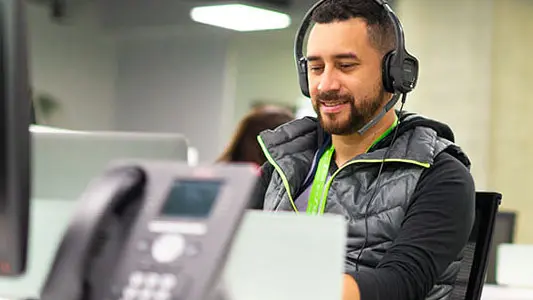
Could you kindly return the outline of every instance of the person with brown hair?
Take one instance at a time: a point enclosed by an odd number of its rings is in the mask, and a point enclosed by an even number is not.
[[[258,166],[262,165],[266,162],[266,158],[258,143],[257,138],[260,132],[269,129],[274,129],[279,126],[290,121],[294,120],[294,114],[288,109],[280,106],[272,105],[261,105],[252,109],[239,123],[235,132],[230,142],[217,160],[217,162],[249,162],[254,163]]]

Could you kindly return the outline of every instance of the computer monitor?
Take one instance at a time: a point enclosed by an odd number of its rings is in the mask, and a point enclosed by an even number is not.
[[[28,129],[30,122],[30,108],[26,40],[26,29],[23,0],[0,0],[0,84],[1,102],[0,151],[0,276],[15,276],[23,274],[26,268],[28,242],[30,183],[30,135]]]
[[[487,272],[486,282],[491,284],[495,284],[497,283],[496,279],[497,251],[499,245],[503,243],[513,243],[514,239],[514,234],[516,215],[514,212],[507,212],[501,211],[497,213],[494,226],[493,238],[492,240],[491,249],[489,253],[489,259],[488,263]]]
[[[32,180],[33,199],[57,199],[76,201],[84,191],[91,180],[102,174],[109,164],[115,161],[125,159],[141,159],[178,161],[187,162],[188,156],[188,142],[184,135],[173,133],[127,132],[97,131],[78,131],[32,126],[31,128],[33,151],[32,165],[33,169]]]

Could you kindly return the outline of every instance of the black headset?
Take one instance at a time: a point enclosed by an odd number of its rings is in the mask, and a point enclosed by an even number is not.
[[[386,0],[368,0],[374,1],[385,9],[395,29],[396,45],[395,49],[386,54],[383,59],[382,68],[382,73],[384,89],[388,92],[395,94],[405,94],[411,91],[415,88],[418,77],[418,60],[413,56],[409,54],[405,48],[405,44],[403,30],[402,26],[397,16],[392,10]],[[296,35],[294,50],[299,80],[300,89],[306,97],[310,97],[308,78],[308,64],[307,59],[303,53],[303,45],[306,34],[311,22],[311,17],[313,13],[325,0],[321,0],[315,4],[311,8],[305,15]]]

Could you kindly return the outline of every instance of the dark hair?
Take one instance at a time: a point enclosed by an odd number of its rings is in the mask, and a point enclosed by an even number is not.
[[[367,24],[367,30],[371,45],[384,54],[394,49],[396,44],[394,28],[392,23],[383,7],[373,0],[327,0],[314,10],[311,18],[314,23],[331,23],[337,21],[345,21],[354,18],[361,18],[365,20]]]
[[[252,162],[258,165],[262,165],[266,160],[257,140],[259,133],[267,129],[274,129],[279,126],[294,119],[294,116],[291,111],[285,108],[281,107],[267,105],[263,105],[253,109],[240,121],[234,134],[229,144],[217,160],[217,162]]]

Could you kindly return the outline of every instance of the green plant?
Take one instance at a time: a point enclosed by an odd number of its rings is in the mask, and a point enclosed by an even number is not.
[[[35,108],[35,112],[38,119],[38,123],[48,124],[52,116],[59,110],[61,106],[59,100],[53,96],[47,93],[36,93],[33,98]]]

